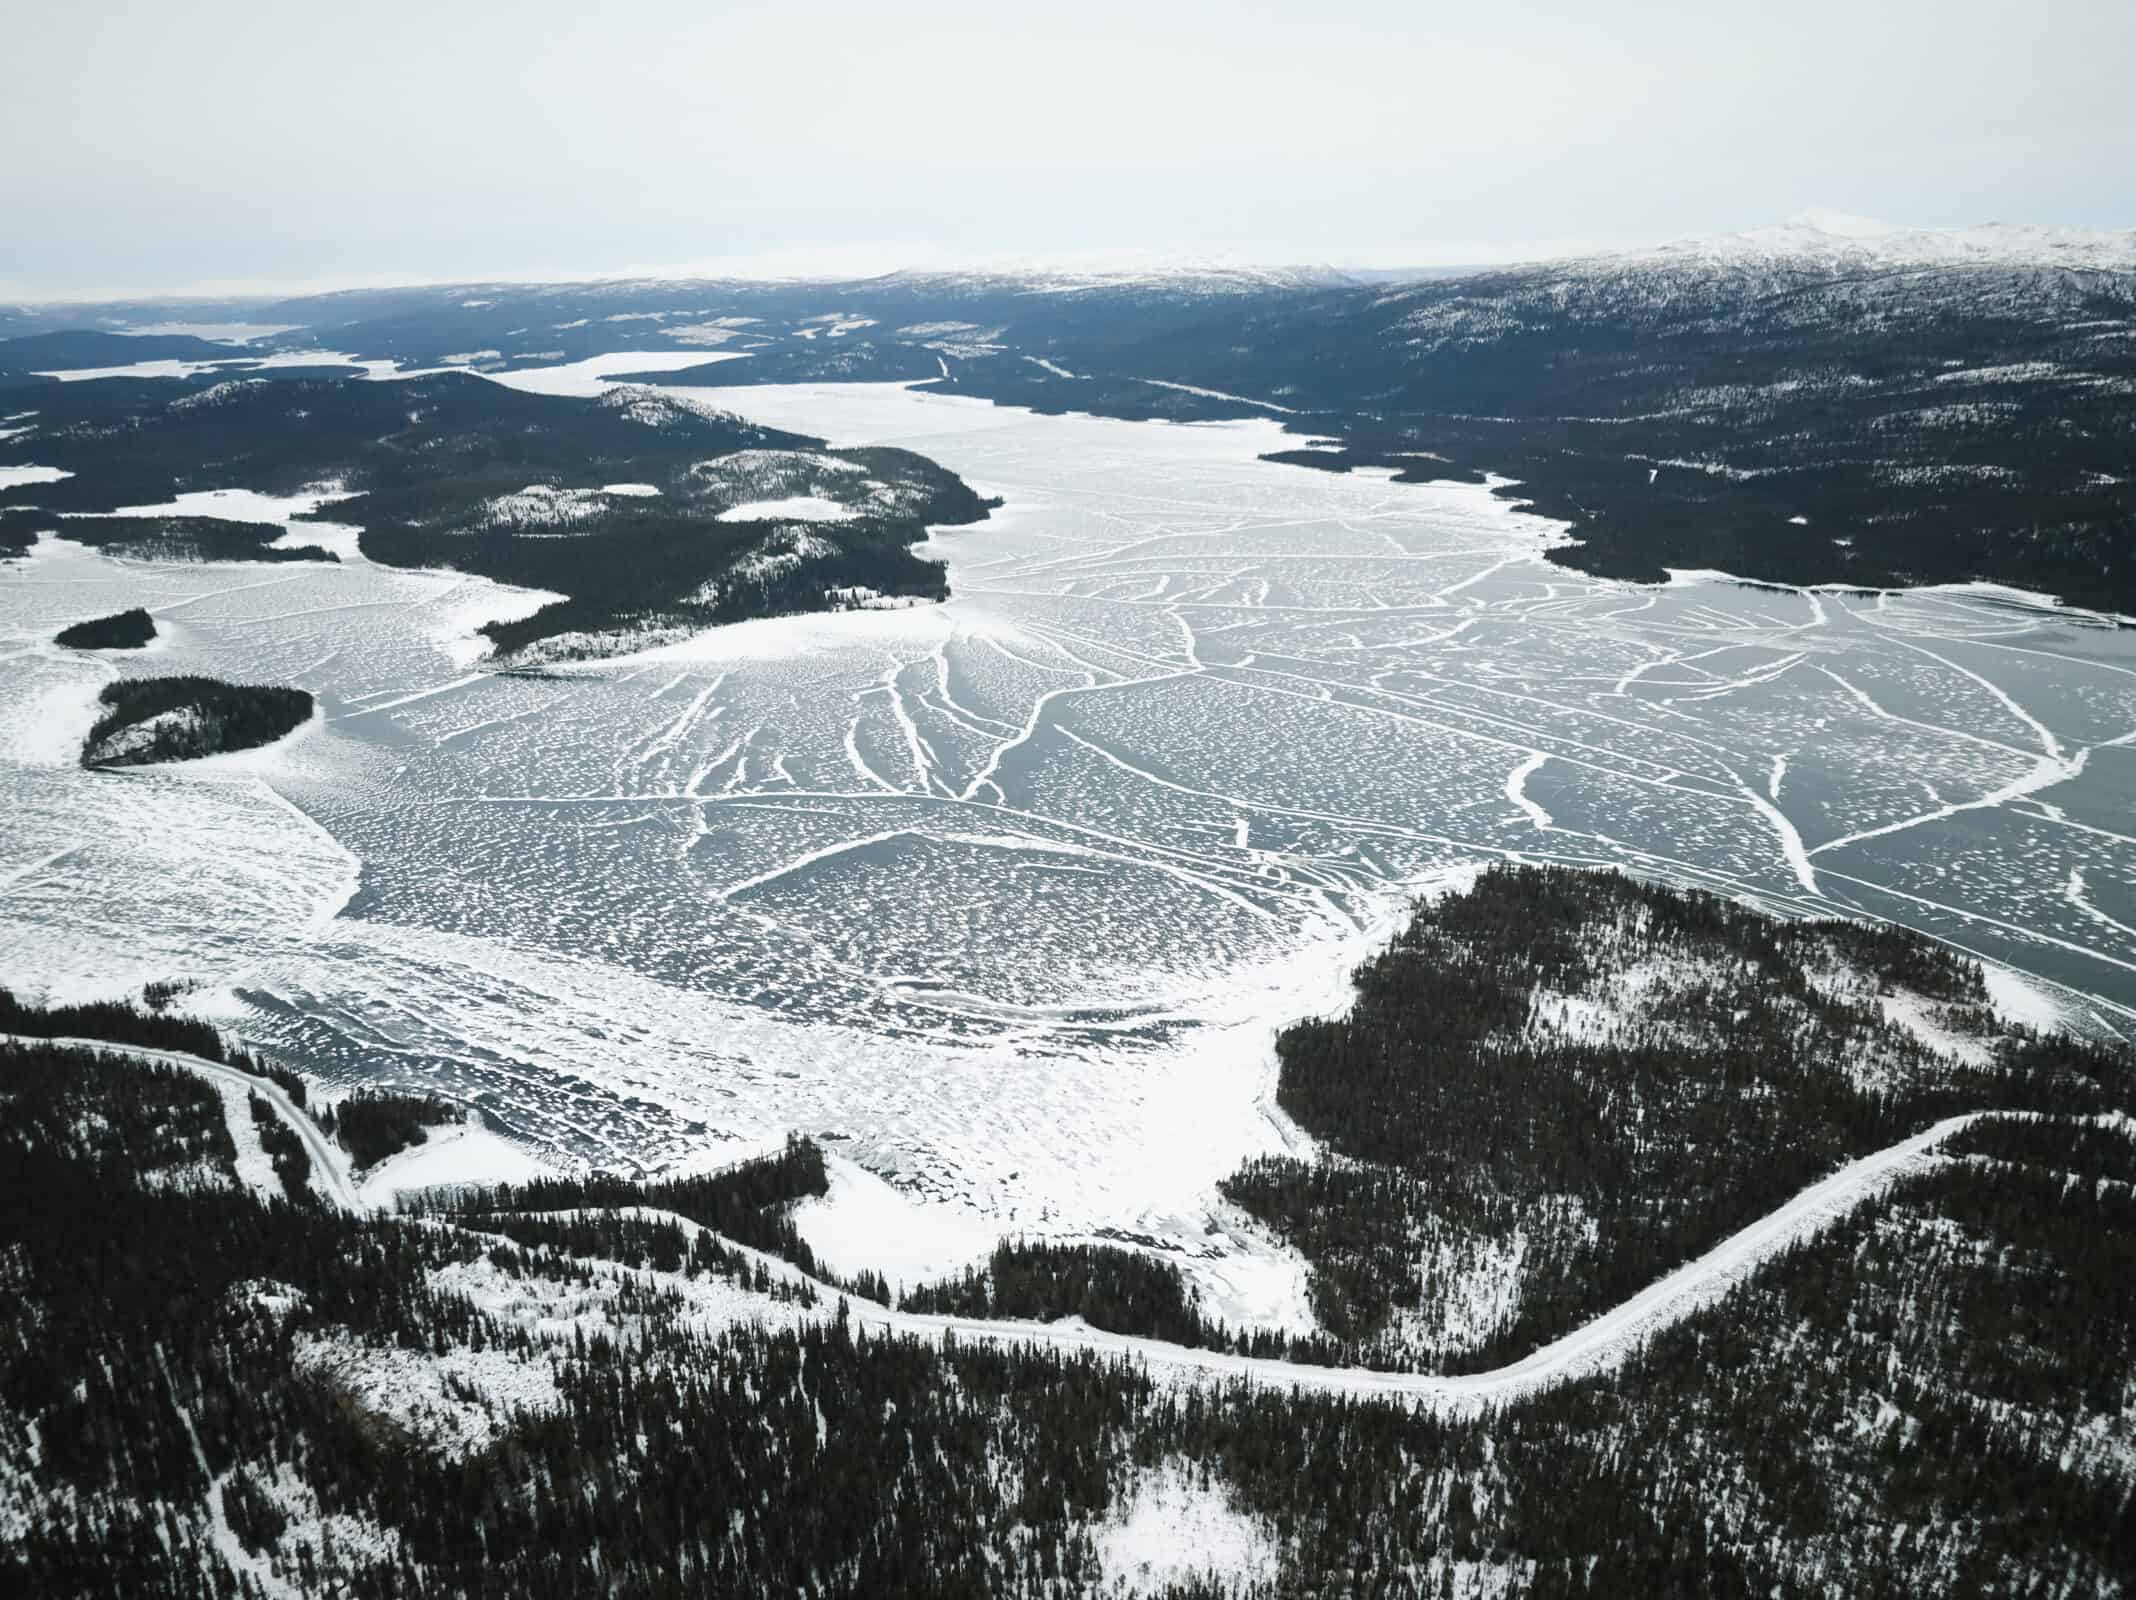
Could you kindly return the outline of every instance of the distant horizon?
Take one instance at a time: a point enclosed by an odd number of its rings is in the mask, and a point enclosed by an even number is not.
[[[219,278],[172,285],[59,289],[0,281],[0,301],[25,308],[146,303],[271,301],[370,291],[673,281],[852,282],[905,273],[1087,273],[1096,278],[1162,270],[1257,271],[1321,271],[1344,274],[1435,276],[1650,251],[1792,225],[1808,225],[1839,239],[1954,233],[1997,226],[2035,228],[2066,235],[2109,237],[2136,232],[2136,226],[2092,227],[2037,220],[1983,219],[1957,224],[1893,223],[1814,206],[1749,226],[1672,232],[1662,235],[1565,237],[1421,247],[1415,250],[1283,259],[1230,252],[1135,248],[1017,252],[956,252],[935,245],[876,243],[782,250],[650,265],[519,268],[463,273],[386,272],[288,280]]]
[[[268,298],[349,288],[659,276],[855,277],[1006,254],[1050,259],[1131,245],[1247,263],[1418,270],[1550,260],[1756,228],[1813,206],[1944,229],[2000,217],[2094,231],[2136,222],[2136,7],[2107,0],[1893,0],[1728,8],[1645,0],[1601,12],[1560,0],[1504,0],[1488,9],[1396,0],[1335,0],[1306,14],[1262,0],[1101,0],[1024,14],[976,0],[921,0],[891,9],[836,0],[799,12],[705,0],[646,0],[613,14],[553,0],[435,6],[404,0],[295,11],[254,0],[52,8],[10,31],[10,93],[0,100],[0,297],[43,304],[134,298]]]

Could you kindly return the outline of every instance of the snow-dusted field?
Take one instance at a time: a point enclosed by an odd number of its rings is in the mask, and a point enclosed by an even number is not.
[[[1793,908],[1903,919],[2050,981],[1998,991],[2036,1005],[2068,984],[2104,1024],[2127,1028],[2136,980],[2136,637],[1996,591],[1881,598],[1765,591],[1701,580],[1641,591],[1595,583],[1536,559],[1556,530],[1468,486],[1408,486],[1257,462],[1282,439],[1273,421],[1188,427],[1046,417],[881,385],[683,391],[768,424],[924,452],[1008,503],[990,522],[936,536],[957,597],[946,606],[745,624],[634,657],[532,678],[481,673],[473,628],[539,602],[480,580],[372,567],[123,564],[55,543],[0,578],[0,981],[72,995],[191,975],[216,986],[238,1027],[340,1077],[421,1081],[486,1105],[537,1149],[615,1164],[716,1159],[801,1128],[827,1136],[847,1175],[804,1225],[847,1270],[874,1238],[908,1276],[971,1259],[997,1231],[1125,1230],[1180,1245],[1219,1312],[1281,1324],[1300,1311],[1298,1268],[1213,1203],[1212,1184],[1245,1156],[1299,1139],[1273,1110],[1272,1026],[1341,1003],[1344,975],[1419,884],[1492,856],[1621,864]],[[89,775],[71,764],[101,680],[151,669],[298,684],[321,697],[325,719],[278,747],[180,769]],[[164,635],[144,658],[90,658],[48,644],[62,624],[146,604]],[[653,362],[626,355],[524,382],[565,391]],[[891,1226],[873,1176],[912,1211]]]

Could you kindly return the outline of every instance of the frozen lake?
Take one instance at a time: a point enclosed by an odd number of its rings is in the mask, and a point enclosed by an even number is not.
[[[1269,422],[1187,427],[1046,417],[888,386],[697,390],[763,423],[924,452],[1008,503],[990,522],[935,536],[956,597],[944,607],[745,624],[645,655],[538,678],[472,669],[470,629],[533,603],[480,580],[369,567],[122,564],[59,544],[0,574],[0,981],[82,994],[183,974],[205,980],[242,1030],[341,1075],[427,1080],[486,1105],[526,1141],[610,1163],[711,1159],[804,1128],[917,1200],[910,1227],[1126,1228],[1204,1242],[1214,1180],[1287,1134],[1269,1113],[1271,1025],[1338,1002],[1347,969],[1428,877],[1504,856],[1620,865],[1798,910],[1896,919],[2091,998],[2064,1006],[2125,1030],[2136,1006],[2136,634],[1987,590],[1860,598],[1687,581],[1659,591],[1596,583],[1538,559],[1556,529],[1472,488],[1336,476],[1254,459],[1286,442]],[[159,772],[92,776],[71,764],[106,666],[48,644],[57,626],[141,603],[167,636],[121,672],[196,670],[312,688],[325,720],[276,750]]]

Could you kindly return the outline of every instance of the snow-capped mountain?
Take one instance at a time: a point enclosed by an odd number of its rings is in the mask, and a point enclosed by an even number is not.
[[[991,256],[953,264],[920,266],[890,273],[881,282],[916,289],[1068,294],[1115,290],[1151,290],[1183,294],[1240,296],[1290,290],[1353,286],[1359,280],[1326,264],[1268,265],[1228,257],[1153,251],[1110,251],[1047,255]]]
[[[1816,265],[1839,271],[1908,266],[1954,266],[2049,267],[2118,271],[2136,270],[2136,229],[2105,231],[1994,222],[1953,229],[1917,229],[1813,207],[1780,223],[1736,233],[1675,241],[1652,250],[1593,259],[1618,265],[1649,261],[1659,264],[1704,264],[1731,268],[1783,261]]]

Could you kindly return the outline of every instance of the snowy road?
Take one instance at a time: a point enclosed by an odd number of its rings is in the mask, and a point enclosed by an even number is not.
[[[140,1059],[189,1070],[222,1086],[241,1088],[267,1102],[299,1138],[311,1160],[312,1188],[342,1211],[359,1212],[364,1209],[348,1176],[343,1155],[279,1085],[205,1058],[183,1053],[89,1038],[0,1034],[0,1042],[49,1045]],[[231,1128],[234,1140],[248,1130]]]
[[[903,1312],[849,1297],[779,1258],[748,1247],[674,1213],[635,1208],[696,1233],[710,1234],[785,1282],[813,1286],[823,1301],[822,1316],[845,1297],[853,1321],[870,1332],[1021,1344],[1131,1358],[1154,1372],[1195,1381],[1240,1380],[1307,1393],[1398,1399],[1443,1414],[1469,1413],[1625,1364],[1653,1335],[1715,1303],[1767,1261],[1813,1237],[1889,1187],[1897,1178],[1928,1163],[1935,1147],[1993,1110],[1952,1116],[1905,1140],[1847,1164],[1766,1215],[1601,1316],[1514,1363],[1480,1373],[1450,1376],[1332,1367],[1244,1356],[1098,1330],[1079,1322],[1044,1324]],[[0,1040],[94,1050],[176,1066],[259,1094],[299,1134],[313,1160],[314,1187],[339,1208],[356,1214],[365,1210],[349,1181],[339,1152],[279,1086],[195,1055],[81,1038],[36,1039],[26,1035],[0,1035]]]
[[[1059,1324],[983,1320],[889,1310],[868,1301],[847,1298],[852,1321],[870,1332],[1032,1345],[1130,1358],[1161,1374],[1197,1381],[1239,1380],[1301,1392],[1399,1400],[1446,1415],[1470,1413],[1625,1364],[1652,1336],[1715,1303],[1767,1261],[1813,1237],[1889,1187],[1898,1177],[1929,1164],[1934,1147],[1992,1111],[1948,1117],[1915,1136],[1847,1164],[1770,1213],[1608,1312],[1516,1362],[1481,1373],[1449,1376],[1331,1367],[1236,1355],[1092,1329],[1078,1321]],[[714,1234],[788,1282],[811,1284],[831,1307],[841,1293],[778,1259]],[[647,1212],[697,1233],[712,1232],[671,1212]]]

